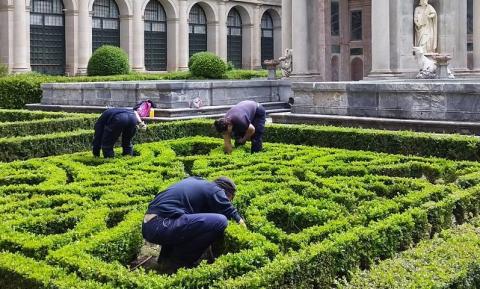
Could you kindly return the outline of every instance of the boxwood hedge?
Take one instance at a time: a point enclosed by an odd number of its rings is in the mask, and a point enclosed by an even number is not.
[[[469,221],[480,212],[480,163],[473,162],[338,149],[267,143],[264,152],[252,156],[247,148],[236,149],[232,155],[224,155],[220,138],[192,137],[138,145],[136,157],[125,156],[114,159],[93,158],[89,152],[0,164],[0,273],[0,288],[310,288],[335,288],[340,281],[355,279],[355,271],[373,269],[379,261],[388,259],[454,226]],[[238,184],[238,192],[234,202],[247,221],[248,229],[231,223],[227,229],[221,256],[212,264],[202,263],[197,268],[180,270],[176,275],[167,276],[144,270],[131,270],[130,263],[142,245],[141,224],[146,205],[157,193],[187,175],[196,175],[211,179],[223,175],[231,177]],[[474,264],[476,259],[464,255],[465,264]]]

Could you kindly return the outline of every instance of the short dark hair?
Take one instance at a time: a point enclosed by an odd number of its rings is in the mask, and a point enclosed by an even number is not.
[[[227,123],[225,119],[226,118],[220,118],[216,120],[215,119],[214,125],[217,132],[221,133],[226,131],[227,129]]]
[[[215,184],[225,191],[225,193],[235,196],[236,188],[234,181],[227,177],[220,177],[214,180],[214,182]]]

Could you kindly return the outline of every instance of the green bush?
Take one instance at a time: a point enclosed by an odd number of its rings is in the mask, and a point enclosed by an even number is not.
[[[212,53],[208,52],[201,52],[196,54],[191,57],[190,62],[189,68],[193,76],[197,77],[201,77],[209,79],[219,79],[223,78],[227,68],[225,62],[219,57]]]
[[[356,273],[351,282],[337,287],[341,289],[376,288],[390,288],[394,289],[411,288],[453,288],[476,289],[480,284],[480,238],[478,229],[470,225],[464,225],[457,228],[445,231],[436,238],[422,242],[417,248],[410,249],[394,259],[383,261],[369,270]]]
[[[7,65],[0,63],[0,77],[3,77],[8,75],[9,74]]]
[[[91,57],[88,64],[87,70],[88,76],[98,76],[119,75],[128,74],[130,70],[128,56],[121,48],[113,46],[105,45],[96,50]]]

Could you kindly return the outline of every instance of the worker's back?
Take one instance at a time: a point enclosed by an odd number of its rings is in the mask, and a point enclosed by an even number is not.
[[[154,200],[150,203],[147,214],[156,214],[165,218],[176,218],[184,214],[213,213],[219,213],[229,217],[235,218],[238,213],[226,196],[225,192],[214,183],[197,177],[189,177],[170,187],[156,196]]]

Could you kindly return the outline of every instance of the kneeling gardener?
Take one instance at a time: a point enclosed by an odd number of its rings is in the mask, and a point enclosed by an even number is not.
[[[235,196],[236,186],[233,181],[225,177],[220,177],[212,182],[196,177],[189,177],[173,185],[162,192],[150,203],[144,219],[142,231],[144,237],[148,242],[161,245],[161,251],[158,262],[172,273],[181,267],[192,268],[210,245],[223,236],[225,230],[228,224],[227,218],[232,219],[245,226],[243,220],[231,202]]]

